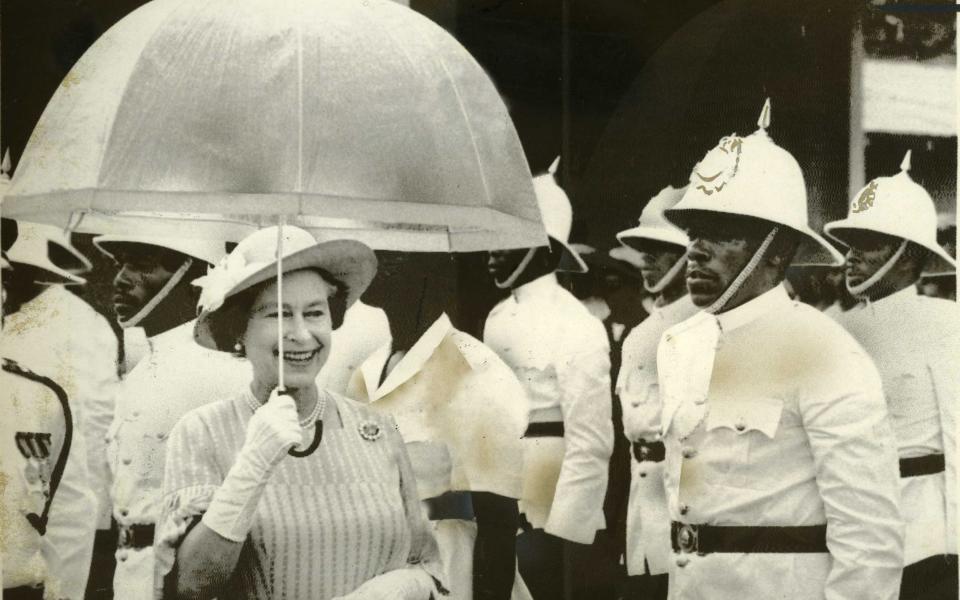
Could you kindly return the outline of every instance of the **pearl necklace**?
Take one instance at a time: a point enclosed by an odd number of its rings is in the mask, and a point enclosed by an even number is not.
[[[299,420],[299,424],[303,429],[311,426],[317,421],[322,421],[328,401],[328,393],[322,390],[310,415],[303,419]],[[256,412],[262,405],[252,392],[248,392],[245,396],[246,402],[251,411]]]

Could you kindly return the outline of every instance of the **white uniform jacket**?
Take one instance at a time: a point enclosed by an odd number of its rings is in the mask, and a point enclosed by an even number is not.
[[[357,301],[346,312],[342,325],[331,333],[331,351],[327,360],[317,377],[318,388],[341,394],[345,394],[352,375],[369,356],[391,340],[388,318],[382,309]]]
[[[522,439],[527,423],[527,405],[522,388],[511,370],[488,348],[471,336],[455,329],[446,315],[442,315],[398,362],[380,385],[380,376],[390,356],[389,342],[371,356],[355,374],[348,389],[350,396],[394,418],[408,450],[421,500],[431,499],[451,491],[488,492],[510,498],[521,498],[523,472]],[[476,524],[464,519],[445,519],[431,522],[444,565],[447,585],[454,600],[472,600],[472,573]],[[516,575],[514,598],[521,597],[523,586]]]
[[[209,350],[195,343],[192,335],[194,322],[190,321],[150,339],[150,351],[123,380],[116,401],[116,413],[107,437],[109,462],[112,474],[111,497],[115,519],[121,527],[154,524],[159,514],[167,443],[170,432],[183,415],[198,406],[236,396],[244,390],[252,376],[248,362],[226,353]],[[118,548],[114,585],[115,595],[133,600],[153,597],[153,549],[149,546],[139,550]]]
[[[109,478],[104,437],[113,418],[116,389],[119,384],[118,367],[118,341],[107,320],[83,300],[60,285],[52,285],[13,314],[7,315],[2,337],[3,354],[60,383],[71,400],[75,421],[88,463],[88,486],[94,494],[98,505],[95,525],[102,530],[110,527]]]
[[[781,285],[742,305],[716,316],[702,312],[665,332],[657,354],[666,448],[665,483],[671,520],[682,523],[721,526],[799,526],[826,525],[826,552],[790,553],[676,552],[671,578],[671,598],[740,599],[744,597],[843,600],[864,599],[893,600],[898,597],[903,557],[903,525],[899,509],[899,478],[896,447],[877,370],[860,346],[836,323],[813,308],[791,300]]]
[[[484,340],[513,370],[525,389],[530,403],[530,422],[563,422],[564,437],[531,437],[525,439],[525,479],[520,508],[534,527],[544,528],[546,532],[579,543],[593,543],[596,531],[606,528],[602,509],[607,485],[609,462],[613,446],[613,436],[609,344],[603,324],[589,313],[575,297],[558,284],[555,274],[548,274],[518,288],[490,312],[485,327]]]
[[[629,333],[623,344],[623,357],[616,388],[622,409],[624,434],[631,444],[640,441],[661,442],[660,404],[656,366],[657,348],[662,334],[670,327],[688,318],[698,311],[687,294],[670,304],[657,309]],[[648,460],[638,461],[634,455],[631,460],[631,480],[627,511],[626,562],[628,575],[663,574],[669,571],[670,557],[670,525],[662,476],[662,463]]]
[[[901,459],[943,454],[945,462],[945,472],[901,478],[902,510],[906,524],[905,564],[912,564],[930,556],[947,553],[956,554],[956,432],[958,403],[960,399],[960,310],[955,302],[923,296],[912,286],[880,300],[839,314],[835,317],[860,343],[874,360],[880,372]]]
[[[70,402],[62,387],[45,377],[32,372],[4,358],[0,377],[0,521],[0,562],[3,566],[3,588],[44,585],[44,598],[80,600],[84,597],[93,539],[90,516],[95,500],[87,484],[86,458],[82,443],[74,444],[79,434],[75,428]]]

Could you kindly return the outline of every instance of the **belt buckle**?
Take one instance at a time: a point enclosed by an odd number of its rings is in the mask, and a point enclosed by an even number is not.
[[[132,531],[129,527],[125,526],[120,526],[118,532],[118,539],[117,544],[118,548],[125,548],[129,547],[132,542]]]
[[[677,542],[681,552],[688,553],[695,553],[699,554],[699,532],[697,527],[691,524],[681,523],[677,535]]]

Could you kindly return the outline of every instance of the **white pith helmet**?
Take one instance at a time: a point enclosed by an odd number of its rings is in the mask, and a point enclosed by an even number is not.
[[[845,246],[849,245],[845,239],[846,232],[853,230],[863,230],[884,234],[915,243],[929,251],[931,259],[925,270],[926,275],[941,274],[955,272],[956,260],[937,242],[938,217],[933,199],[925,189],[914,181],[909,174],[912,153],[908,149],[900,166],[900,172],[896,175],[875,178],[862,188],[851,202],[847,218],[825,224],[824,230],[827,235]]]
[[[647,239],[672,244],[686,248],[689,243],[686,233],[668,221],[664,216],[664,211],[675,206],[682,199],[687,188],[678,189],[668,185],[647,202],[639,218],[638,226],[622,231],[616,234],[618,241],[629,245],[628,238]]]
[[[564,254],[561,258],[558,270],[579,273],[584,273],[588,271],[587,265],[570,245],[569,240],[573,218],[572,206],[566,193],[556,182],[555,174],[561,157],[557,157],[549,168],[547,173],[533,178],[533,184],[544,227],[548,236],[554,239],[562,246]]]
[[[50,255],[53,246],[57,246],[67,253],[81,265],[81,270],[90,270],[90,263],[70,242],[65,232],[55,226],[31,223],[24,221],[17,221],[17,237],[6,253],[6,257],[15,270],[18,264],[32,267],[32,275],[34,282],[42,284],[85,284],[86,280],[53,261]]]
[[[134,244],[153,246],[175,251],[190,257],[195,258],[213,265],[217,264],[226,254],[224,241],[144,235],[111,235],[99,235],[92,240],[95,247],[110,258],[114,258],[119,246]]]
[[[843,264],[843,255],[809,226],[806,188],[802,170],[793,156],[771,140],[767,133],[770,122],[770,102],[767,98],[758,121],[758,130],[745,138],[734,134],[724,137],[693,169],[688,187],[681,200],[673,207],[665,211],[666,219],[682,228],[690,215],[697,213],[717,213],[756,218],[794,230],[828,252],[837,266]]]

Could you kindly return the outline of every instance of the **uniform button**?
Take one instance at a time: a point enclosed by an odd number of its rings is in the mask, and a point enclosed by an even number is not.
[[[137,410],[135,410],[131,413],[133,417],[138,417],[140,414],[141,413]]]
[[[167,436],[168,435],[164,432],[160,432],[156,434],[156,438],[159,440],[164,440]]]
[[[697,405],[701,405],[705,403],[706,402],[706,398],[698,397],[694,400],[694,403]]]
[[[128,556],[126,552],[123,552],[119,554],[118,558],[121,562],[125,562],[127,560]]]
[[[639,475],[642,479],[643,478],[647,477],[647,473],[645,472],[640,472]]]
[[[686,566],[690,563],[688,562],[690,561],[689,557],[683,556],[681,556],[677,558],[676,563],[677,566],[682,568]]]
[[[743,432],[746,428],[746,425],[742,417],[740,418],[739,418],[735,425],[735,429],[739,432]]]
[[[121,460],[124,465],[129,465],[132,463],[132,459],[128,457]]]
[[[120,516],[125,517],[129,515],[129,510],[127,509],[121,509],[119,512]]]
[[[685,448],[682,450],[682,454],[685,459],[692,459],[697,455],[697,451],[693,448]]]
[[[681,504],[683,505],[680,505],[679,511],[681,515],[686,515],[689,511],[689,506],[685,504]]]

